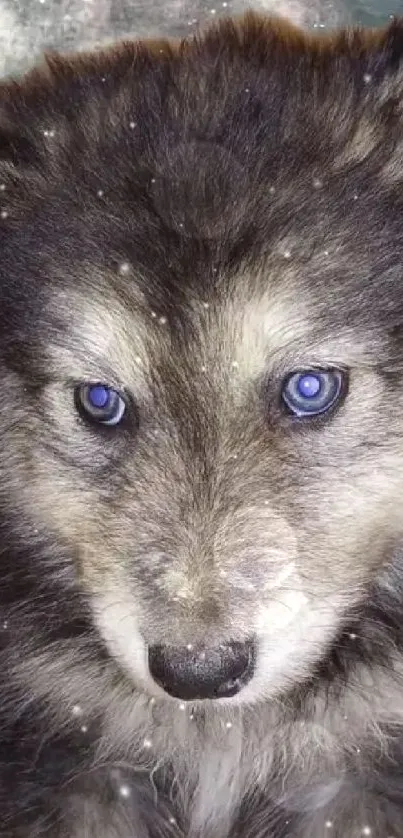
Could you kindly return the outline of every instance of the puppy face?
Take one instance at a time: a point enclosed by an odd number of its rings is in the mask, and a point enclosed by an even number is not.
[[[400,507],[403,473],[399,250],[396,215],[397,200],[379,148],[389,130],[383,79],[373,84],[370,102],[362,64],[358,81],[349,71],[330,84],[341,46],[332,40],[322,49],[322,75],[315,71],[284,93],[285,75],[318,52],[318,46],[292,31],[248,17],[242,29],[222,28],[180,57],[166,47],[135,51],[139,71],[127,75],[128,52],[57,66],[46,116],[36,102],[43,78],[21,88],[33,119],[29,134],[5,145],[29,160],[21,170],[13,159],[4,169],[1,368],[5,397],[1,403],[2,517],[14,521],[12,540],[38,543],[37,577],[50,574],[63,598],[73,589],[90,608],[92,627],[135,685],[153,695],[162,693],[148,670],[148,650],[155,647],[215,649],[230,643],[254,643],[254,671],[247,685],[227,701],[250,702],[279,695],[307,677],[387,567],[402,534]],[[351,125],[357,95],[364,127],[371,118],[368,108],[379,104],[366,144]],[[75,128],[68,124],[65,84],[79,97]],[[221,47],[224,61],[220,70],[209,60]],[[9,116],[11,91],[4,89],[5,113]],[[304,133],[308,121],[315,122],[315,135]],[[272,65],[264,51],[272,38]]]

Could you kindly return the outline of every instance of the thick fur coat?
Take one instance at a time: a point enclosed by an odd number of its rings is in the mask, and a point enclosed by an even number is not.
[[[250,15],[221,23],[188,42],[127,42],[109,50],[67,58],[53,56],[21,81],[0,85],[0,516],[1,538],[0,593],[0,838],[337,838],[403,836],[403,231],[403,24],[397,20],[382,32],[349,31],[309,36],[282,21]],[[178,647],[242,640],[254,636],[257,660],[252,680],[235,697],[186,703],[169,697],[150,677],[146,649],[159,642]],[[343,370],[344,395],[331,413],[306,421],[286,411],[282,395],[287,375],[304,368]],[[106,382],[125,396],[126,414],[120,427],[99,427],[77,410],[77,388],[90,381]]]

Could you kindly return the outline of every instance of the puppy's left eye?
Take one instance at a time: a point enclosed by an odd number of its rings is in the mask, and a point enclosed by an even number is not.
[[[311,417],[326,413],[338,402],[343,392],[344,374],[338,370],[321,371],[317,370],[307,370],[293,373],[286,379],[282,391],[282,398],[285,404],[293,415],[299,417]]]
[[[126,411],[126,403],[122,396],[116,390],[105,384],[98,383],[96,384],[83,384],[76,388],[75,398],[77,407],[87,420],[105,426],[117,426],[122,420]]]

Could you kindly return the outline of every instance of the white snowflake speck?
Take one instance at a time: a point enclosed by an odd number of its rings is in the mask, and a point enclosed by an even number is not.
[[[365,836],[370,836],[372,833],[372,831],[370,827],[368,826],[364,826],[362,830],[362,835]]]
[[[2,210],[0,214],[0,215],[2,219],[6,219],[8,216],[8,212],[6,210]]]
[[[183,702],[182,701],[179,705],[179,709],[182,711],[186,710],[185,709],[185,703]]]
[[[367,84],[368,84],[371,82],[372,78],[371,74],[367,73],[365,73],[363,77],[364,82]]]
[[[152,742],[150,739],[146,738],[143,742],[143,747],[147,749],[153,748],[152,747]]]
[[[72,707],[72,715],[78,717],[76,716],[81,716],[83,713],[83,711],[80,705],[77,704]]]
[[[225,726],[226,726],[227,729],[231,729],[233,725],[232,726],[232,722],[228,721],[227,721]]]
[[[105,192],[101,189],[100,188],[97,192],[97,196],[99,197],[103,197],[104,193]]]
[[[129,262],[122,262],[119,266],[119,273],[123,275],[127,275],[130,271],[130,267],[131,267]]]
[[[130,797],[130,789],[128,785],[121,785],[119,788],[119,792],[120,796],[126,799]]]
[[[328,829],[332,828],[333,826],[333,822],[331,820],[327,820],[325,823],[325,827]]]

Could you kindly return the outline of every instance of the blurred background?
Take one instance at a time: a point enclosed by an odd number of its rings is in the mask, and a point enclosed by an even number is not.
[[[383,25],[390,16],[403,15],[403,0],[249,0],[167,0],[0,0],[0,71],[2,75],[19,74],[34,63],[45,49],[73,50],[97,46],[125,36],[143,37],[157,35],[184,36],[210,20],[230,13],[239,13],[249,7],[285,15],[306,28],[331,28],[343,23],[360,23],[373,26]]]

